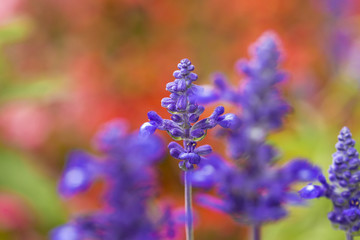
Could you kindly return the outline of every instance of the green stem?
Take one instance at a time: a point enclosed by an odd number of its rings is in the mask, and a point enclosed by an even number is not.
[[[185,170],[185,206],[186,222],[185,226],[186,234],[186,240],[193,240],[194,238],[193,229],[192,200],[192,195],[191,176],[191,170],[187,170],[186,172]]]

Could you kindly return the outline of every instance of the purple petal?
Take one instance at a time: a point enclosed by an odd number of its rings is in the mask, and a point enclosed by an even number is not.
[[[309,199],[318,198],[324,195],[324,189],[320,186],[309,184],[308,185],[299,191],[300,196],[305,199]]]
[[[156,131],[157,127],[150,123],[151,122],[147,122],[143,124],[140,128],[139,132],[139,136],[143,137],[147,137],[151,135]]]
[[[68,197],[72,196],[77,193],[86,191],[91,185],[95,177],[100,171],[97,165],[92,156],[89,155],[81,151],[75,151],[70,154],[66,167],[60,180],[58,189],[60,194],[64,197]]]
[[[202,145],[204,146],[200,146],[194,150],[194,152],[200,155],[206,155],[211,153],[212,151],[212,149],[210,145]]]

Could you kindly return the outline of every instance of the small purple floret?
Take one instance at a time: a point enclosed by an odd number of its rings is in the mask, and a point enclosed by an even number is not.
[[[99,174],[101,170],[98,166],[93,156],[81,151],[74,151],[69,155],[67,164],[66,165],[65,170],[60,180],[58,189],[60,194],[64,197],[69,197],[74,195],[78,193],[86,191],[91,185],[97,174]]]

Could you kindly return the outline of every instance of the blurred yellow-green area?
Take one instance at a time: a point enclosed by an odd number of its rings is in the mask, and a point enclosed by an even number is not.
[[[169,116],[160,105],[160,100],[168,95],[165,90],[166,83],[173,80],[172,73],[178,61],[185,57],[191,59],[199,76],[198,84],[210,84],[210,76],[215,70],[227,74],[235,86],[243,78],[234,71],[234,63],[240,58],[249,58],[248,46],[267,30],[274,30],[282,41],[284,56],[282,67],[289,73],[289,79],[279,87],[293,108],[282,130],[273,134],[270,139],[282,152],[281,164],[295,157],[303,157],[320,166],[325,173],[331,163],[338,132],[344,124],[351,129],[355,140],[360,140],[360,2],[356,0],[251,0],[211,0],[205,1],[137,0],[0,0],[0,240],[39,240],[48,238],[48,232],[56,226],[64,223],[74,214],[96,207],[94,200],[97,191],[65,201],[58,196],[56,183],[59,178],[69,151],[78,148],[91,150],[91,138],[102,123],[114,118],[122,118],[128,120],[131,129],[136,130],[147,119],[146,112],[153,110],[164,116]],[[333,229],[327,217],[332,204],[325,199],[313,200],[306,206],[291,206],[289,216],[281,221],[265,225],[263,233],[263,240],[345,239],[344,233]],[[221,239],[247,239],[247,228],[237,224],[228,216],[195,205],[198,220],[195,230],[196,239],[202,240]],[[167,158],[160,166],[159,175],[162,196],[182,206],[183,192],[176,161]],[[225,144],[218,141],[214,149],[222,153]]]

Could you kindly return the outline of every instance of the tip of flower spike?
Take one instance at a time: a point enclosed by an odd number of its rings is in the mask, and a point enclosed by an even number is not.
[[[350,134],[351,133],[349,128],[345,126],[341,129],[340,133],[343,134]]]
[[[264,63],[268,63],[270,61],[274,63],[276,63],[279,59],[281,55],[281,46],[279,38],[275,32],[271,31],[266,31],[266,32],[262,34],[254,44],[250,46],[249,50],[251,55],[258,59],[262,62]]]
[[[189,59],[185,58],[181,60],[178,66],[180,70],[180,68],[182,68],[187,67],[191,65],[191,61]]]
[[[280,40],[276,32],[272,30],[267,30],[259,37],[257,41],[259,45],[261,45],[265,47],[272,48],[276,47],[276,46],[280,45]]]
[[[269,50],[276,50],[276,52],[281,45],[281,43],[280,39],[278,36],[274,31],[270,30],[268,30],[261,35],[256,42],[253,47],[255,48],[259,48]]]

